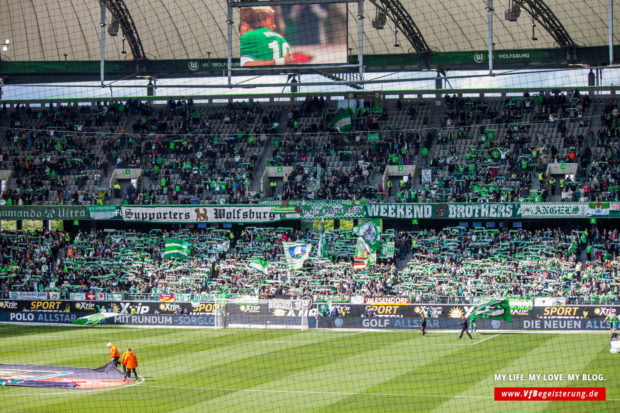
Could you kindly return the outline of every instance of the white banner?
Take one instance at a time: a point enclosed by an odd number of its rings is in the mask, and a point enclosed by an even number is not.
[[[430,169],[423,169],[421,173],[422,173],[422,183],[427,184],[433,183],[432,182],[432,170]]]
[[[580,217],[584,218],[588,217],[589,203],[532,203],[530,204],[522,203],[519,208],[518,215],[523,218],[557,218]]]
[[[537,307],[545,307],[558,306],[562,306],[566,305],[566,298],[564,297],[535,297],[534,300],[534,306]]]
[[[280,214],[274,214],[273,207],[269,206],[189,206],[185,207],[165,206],[151,207],[131,206],[121,207],[122,213],[122,220],[130,222],[157,222],[180,223],[250,223],[271,222],[281,220]],[[299,214],[287,214],[286,218],[300,218]]]
[[[106,296],[106,300],[109,301],[122,301],[123,299],[123,294],[121,293],[107,293]]]
[[[9,294],[10,299],[15,299],[36,300],[47,300],[48,296],[47,292],[18,292],[11,291]]]

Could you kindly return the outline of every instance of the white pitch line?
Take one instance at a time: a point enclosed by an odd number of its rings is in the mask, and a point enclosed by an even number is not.
[[[483,342],[491,339],[496,337],[500,335],[501,334],[495,334],[495,335],[488,337],[482,340],[476,342],[470,345],[473,346],[474,346]]]
[[[367,396],[390,397],[402,397],[411,398],[416,397],[439,398],[451,398],[480,399],[493,399],[492,396],[445,395],[415,394],[403,394],[381,393],[338,392],[303,391],[299,390],[280,390],[258,389],[249,389],[219,388],[186,387],[168,386],[144,385],[140,388],[156,388],[180,390],[192,390],[215,391],[238,392],[265,393],[303,394],[314,395],[356,396]]]

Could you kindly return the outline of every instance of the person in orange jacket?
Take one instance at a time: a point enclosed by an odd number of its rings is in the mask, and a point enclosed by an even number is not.
[[[110,361],[115,365],[113,366],[118,367],[120,354],[117,347],[111,343],[108,343],[107,346],[109,348],[110,352]]]
[[[121,359],[121,363],[123,370],[124,373],[126,373],[126,370],[127,358],[129,354],[129,351],[125,351]]]
[[[128,376],[131,376],[131,372],[133,371],[136,380],[138,380],[138,376],[136,372],[136,368],[138,365],[137,356],[132,352],[131,348],[128,348],[126,352],[124,353],[123,357],[124,365],[126,369],[125,375],[123,380],[126,380]]]

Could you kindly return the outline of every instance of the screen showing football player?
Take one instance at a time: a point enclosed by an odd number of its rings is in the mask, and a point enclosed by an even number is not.
[[[273,8],[268,6],[261,6],[259,7],[242,7],[240,10],[241,15],[240,34],[240,65],[243,67],[262,66],[283,65],[291,65],[296,63],[291,54],[289,44],[283,36],[276,31],[277,29],[275,13]]]

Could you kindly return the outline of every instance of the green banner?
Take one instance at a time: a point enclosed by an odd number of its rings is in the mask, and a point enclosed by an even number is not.
[[[299,207],[302,219],[348,219],[365,218],[367,213],[365,212],[366,201],[359,201],[355,204],[345,203],[336,204],[332,203],[327,204],[316,203],[304,205]]]
[[[63,205],[49,206],[0,206],[0,220],[119,220],[139,222],[241,222],[247,223],[258,222],[271,222],[287,219],[315,220],[354,219],[367,219],[374,218],[416,220],[425,219],[442,219],[459,220],[480,219],[484,220],[503,219],[590,218],[620,218],[620,202],[599,202],[498,203],[369,203],[363,200],[315,201],[289,201],[285,207],[281,201],[264,201],[254,205],[202,205],[118,206],[114,205],[96,206]]]
[[[393,258],[394,256],[395,249],[395,245],[394,241],[389,241],[384,243],[383,243],[381,247],[381,251],[380,258],[389,259]]]
[[[89,214],[90,218],[94,220],[106,220],[121,219],[121,209],[115,205],[107,205],[103,206],[88,206]]]
[[[520,204],[518,211],[518,216],[521,218],[587,218],[589,215],[590,204],[585,202],[583,203],[528,203]]]
[[[89,211],[87,206],[58,205],[56,206],[32,206],[0,206],[0,220],[73,220],[90,219]]]
[[[433,204],[367,204],[367,217],[414,219],[507,219],[516,218],[517,205],[510,203],[480,203],[448,204],[437,203]]]

